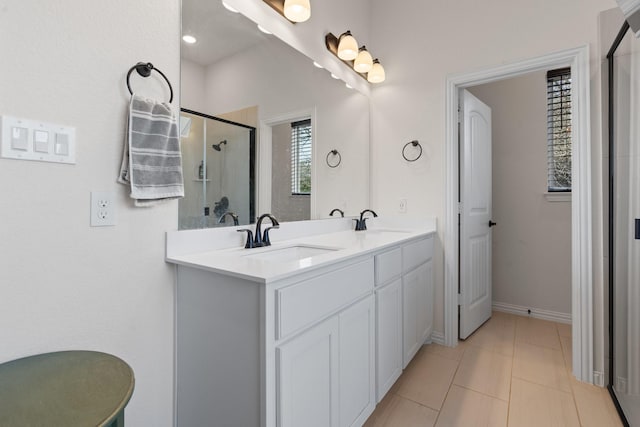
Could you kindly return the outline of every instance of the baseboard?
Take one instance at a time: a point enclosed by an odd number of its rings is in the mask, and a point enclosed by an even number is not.
[[[444,345],[444,335],[442,332],[438,332],[434,331],[431,335],[431,341],[436,344],[443,345]]]
[[[495,311],[504,312],[523,316],[527,316],[544,320],[552,321],[560,323],[571,324],[572,320],[571,313],[563,313],[539,309],[531,307],[527,307],[494,301],[491,308]]]

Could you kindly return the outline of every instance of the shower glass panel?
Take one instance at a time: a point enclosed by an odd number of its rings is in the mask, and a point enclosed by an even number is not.
[[[237,215],[240,226],[255,222],[255,188],[254,184],[255,168],[255,128],[215,117],[183,109],[180,116],[181,146],[183,161],[185,196],[179,203],[179,229],[198,229],[233,225],[233,218],[227,212]]]
[[[610,382],[619,403],[630,425],[640,427],[640,240],[637,235],[640,231],[640,224],[636,224],[636,218],[640,218],[640,41],[629,30],[615,52],[613,59],[613,126],[614,138],[610,154],[612,162],[613,180],[613,231],[612,235],[613,261],[613,300],[613,365]]]

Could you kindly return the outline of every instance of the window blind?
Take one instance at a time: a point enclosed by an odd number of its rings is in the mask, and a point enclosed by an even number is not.
[[[571,72],[569,68],[547,71],[547,140],[548,192],[571,191],[571,156],[572,152],[571,141]]]
[[[308,119],[291,123],[291,190],[292,194],[310,194],[311,190],[312,131],[311,120]]]

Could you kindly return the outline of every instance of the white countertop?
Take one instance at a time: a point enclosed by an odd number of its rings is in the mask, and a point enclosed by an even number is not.
[[[365,231],[342,230],[318,234],[306,235],[279,241],[278,236],[279,230],[272,230],[271,237],[272,245],[268,247],[246,249],[242,246],[222,249],[204,250],[188,253],[177,253],[171,250],[168,242],[166,262],[192,267],[260,283],[267,283],[283,279],[304,272],[360,256],[435,233],[435,221],[428,221],[412,228],[384,228],[377,224]],[[272,254],[265,254],[285,249],[282,253],[301,246],[303,251],[320,252],[320,254],[293,260],[274,259]],[[282,223],[281,227],[286,227],[287,223]],[[268,259],[261,259],[264,255]],[[234,228],[230,232],[241,227]]]

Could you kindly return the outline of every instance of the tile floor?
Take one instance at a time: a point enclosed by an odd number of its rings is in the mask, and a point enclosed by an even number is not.
[[[572,426],[595,427],[622,426],[606,389],[578,382],[571,373],[571,329],[569,325],[494,312],[492,318],[465,341],[461,341],[455,349],[434,344],[424,345],[367,421],[364,427],[487,426],[535,427],[546,426]]]

